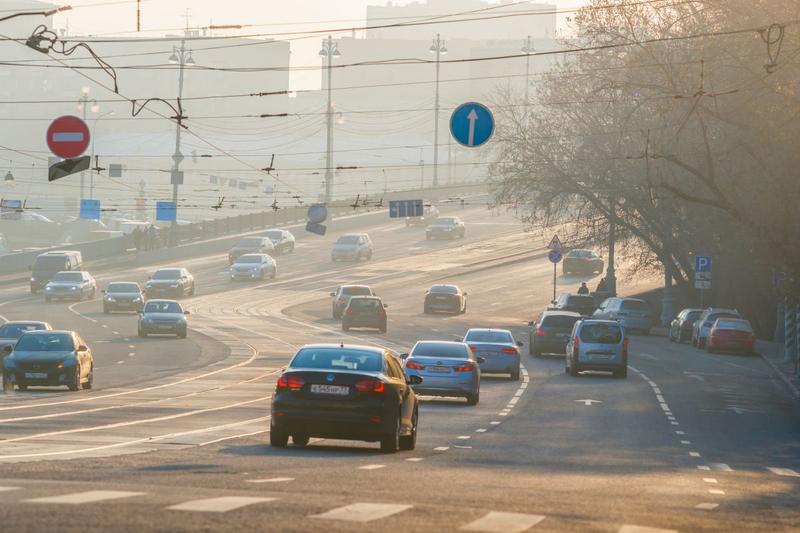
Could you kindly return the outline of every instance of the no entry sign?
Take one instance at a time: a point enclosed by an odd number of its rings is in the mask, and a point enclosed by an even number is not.
[[[74,116],[63,116],[54,120],[50,125],[47,131],[47,144],[53,154],[65,159],[69,159],[77,157],[84,153],[88,146],[90,141],[90,135],[88,127],[82,119]]]

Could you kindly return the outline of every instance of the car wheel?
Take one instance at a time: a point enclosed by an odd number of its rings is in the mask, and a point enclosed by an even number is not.
[[[295,245],[293,242],[290,246],[288,254],[289,253],[293,253],[295,249]]]
[[[292,439],[293,445],[299,447],[304,447],[308,444],[309,440],[309,436],[304,434],[293,434]]]
[[[383,453],[395,453],[398,451],[400,438],[400,423],[399,414],[398,412],[393,433],[383,436],[380,441],[380,448]]]
[[[463,307],[463,308],[460,313],[461,314],[466,314],[467,310],[467,303],[465,300]]]
[[[272,447],[285,448],[288,443],[289,435],[285,431],[277,429],[275,426],[270,426],[270,444]]]
[[[517,369],[516,370],[512,372],[510,376],[512,382],[513,381],[519,381],[520,379],[520,371],[521,370]]]
[[[579,376],[579,369],[577,365],[573,363],[570,359],[569,371],[569,375],[575,377]]]
[[[467,395],[466,397],[467,401],[467,405],[472,406],[479,404],[480,394],[479,392],[476,393]]]
[[[68,384],[69,391],[79,391],[81,384],[81,371],[80,366],[76,366],[72,383]]]
[[[89,375],[88,375],[86,383],[82,383],[82,387],[84,390],[88,390],[92,389],[93,385],[93,365],[90,369]]]
[[[189,296],[194,296],[195,294],[195,287],[194,282],[191,286],[189,293]]]
[[[183,331],[177,334],[177,337],[181,339],[183,339],[187,338],[187,332],[188,331],[184,330]]]
[[[412,417],[412,422],[411,435],[401,436],[399,440],[399,447],[401,451],[410,451],[415,449],[416,445],[417,433],[418,416],[418,412],[416,408]]]
[[[676,342],[676,341],[673,335],[672,330],[670,330],[668,334],[668,338],[669,342]]]
[[[627,378],[627,367],[621,369],[613,371],[613,377],[618,378]]]
[[[28,385],[26,382],[22,381],[18,381],[17,384],[17,388],[21,391],[25,391],[28,389]]]

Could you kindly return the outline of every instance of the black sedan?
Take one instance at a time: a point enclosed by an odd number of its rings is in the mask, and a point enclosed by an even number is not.
[[[171,300],[150,300],[145,305],[140,314],[138,325],[138,337],[146,337],[151,334],[168,335],[174,335],[180,338],[186,338],[187,334],[187,322],[185,316],[190,314],[189,311],[185,311],[177,301]]]
[[[575,323],[582,318],[581,314],[569,311],[548,310],[542,313],[536,322],[530,322],[531,331],[529,341],[529,354],[535,357],[539,357],[544,354],[554,354],[565,355],[568,342]]]
[[[432,286],[426,293],[425,297],[423,310],[425,314],[442,311],[458,314],[466,313],[467,305],[466,297],[467,293],[462,291],[458,286],[454,285],[437,284]]]
[[[143,308],[144,296],[138,283],[132,282],[111,282],[103,292],[103,313],[108,314],[117,311],[139,312]]]
[[[53,330],[52,326],[48,322],[34,321],[9,321],[0,326],[0,357],[5,352],[6,356],[11,350],[21,336],[28,331],[47,330]]]
[[[276,447],[286,447],[290,436],[296,446],[305,446],[311,437],[379,442],[381,450],[386,453],[415,449],[418,421],[418,400],[411,386],[423,382],[419,377],[406,378],[398,358],[382,348],[353,345],[317,344],[301,347],[278,380],[271,407],[270,444]]]
[[[696,320],[699,319],[704,310],[687,308],[682,310],[671,323],[668,336],[670,341],[683,343],[691,340],[692,336],[693,326]]]
[[[148,299],[157,298],[180,298],[188,295],[192,297],[195,293],[195,282],[194,278],[186,268],[161,268],[154,273],[148,280],[145,285],[145,294]]]
[[[33,331],[22,334],[11,354],[4,360],[3,381],[3,390],[13,390],[15,385],[21,390],[26,390],[30,386],[66,386],[73,391],[93,388],[93,358],[91,350],[86,343],[77,333],[70,331]]]

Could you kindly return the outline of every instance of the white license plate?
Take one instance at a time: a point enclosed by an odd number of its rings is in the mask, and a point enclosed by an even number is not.
[[[168,330],[173,329],[173,327],[169,325],[160,325],[156,327],[160,330]]]
[[[320,394],[326,394],[344,396],[349,394],[350,388],[347,386],[330,385],[318,384],[311,384],[311,393]]]
[[[427,368],[433,372],[450,372],[450,367],[444,366],[431,366]]]
[[[25,377],[29,379],[46,379],[48,378],[48,374],[46,373],[25,373]]]

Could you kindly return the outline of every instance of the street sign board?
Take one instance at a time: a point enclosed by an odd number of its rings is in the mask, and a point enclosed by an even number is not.
[[[78,117],[68,115],[57,118],[48,126],[46,142],[52,153],[62,158],[67,159],[75,158],[83,154],[89,145],[90,137],[89,129],[86,123]]]
[[[320,223],[308,222],[305,229],[309,232],[319,235],[325,235],[327,228],[326,226]]]
[[[551,263],[555,264],[559,263],[562,259],[562,254],[560,250],[551,250],[548,254],[548,258]]]
[[[176,203],[171,201],[156,201],[156,221],[177,221],[177,210]]]
[[[82,156],[77,158],[60,160],[50,166],[48,172],[48,180],[51,182],[59,179],[88,169],[91,163],[90,156]]]
[[[108,166],[109,177],[113,177],[118,178],[122,177],[123,170],[121,164],[113,164],[113,163]]]
[[[88,199],[82,199],[80,202],[79,218],[86,220],[100,220],[101,204],[100,200]]]
[[[548,249],[553,250],[561,250],[562,246],[562,244],[558,236],[554,235],[547,247]]]
[[[704,290],[708,290],[712,288],[712,284],[711,280],[702,280],[696,279],[695,282],[695,288],[698,289]]]
[[[424,205],[423,200],[420,199],[416,200],[409,200],[389,201],[389,208],[390,218],[421,217],[424,213]]]
[[[451,115],[450,124],[450,130],[453,137],[459,144],[469,147],[478,147],[486,143],[491,137],[495,128],[494,119],[490,110],[484,105],[474,102],[469,102],[459,106]]]
[[[708,273],[712,272],[712,260],[711,256],[695,256],[695,273],[708,272]]]

